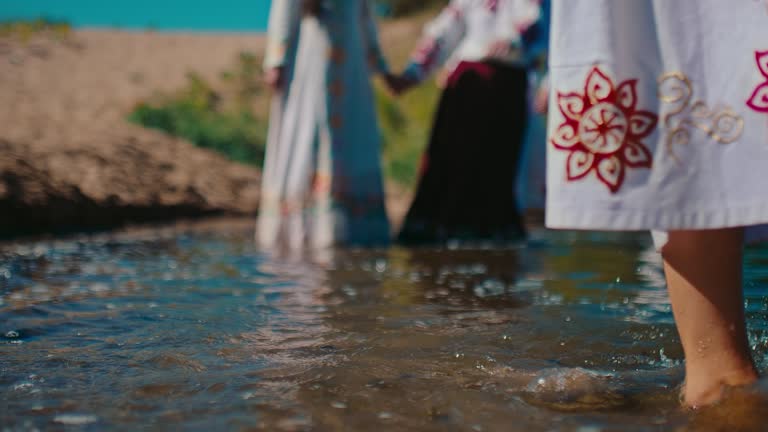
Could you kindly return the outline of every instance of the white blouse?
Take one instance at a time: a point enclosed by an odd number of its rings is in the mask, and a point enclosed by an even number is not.
[[[528,65],[530,61],[540,55],[546,50],[548,41],[548,2],[540,0],[452,0],[433,21],[427,25],[423,36],[406,70],[406,75],[418,80],[424,79],[441,67],[452,70],[462,61],[480,61],[489,59],[489,50],[492,44],[498,41],[507,41],[512,48],[506,56],[494,59],[510,64]]]

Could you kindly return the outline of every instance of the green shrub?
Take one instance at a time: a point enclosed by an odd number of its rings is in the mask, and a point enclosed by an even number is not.
[[[138,104],[128,117],[131,121],[143,126],[164,131],[174,136],[182,137],[199,146],[217,151],[235,161],[260,166],[263,160],[268,119],[264,110],[254,110],[254,106],[266,102],[267,95],[262,83],[259,59],[252,55],[244,53],[240,56],[236,67],[221,74],[222,85],[215,88],[198,75],[190,74],[185,87],[172,94]],[[436,107],[439,91],[433,83],[426,83],[398,99],[392,99],[379,82],[376,86],[376,102],[382,136],[384,172],[387,178],[407,187],[412,187],[417,179],[421,155],[428,141],[434,111]]]
[[[17,20],[0,22],[0,37],[16,37],[23,41],[27,41],[36,35],[42,34],[50,36],[58,40],[66,40],[71,36],[72,28],[70,24],[65,21],[57,20],[43,17],[32,20]]]
[[[156,106],[145,103],[139,104],[131,114],[130,120],[143,126],[164,131],[174,136],[182,137],[199,146],[217,151],[232,160],[253,165],[259,165],[263,162],[265,133],[261,123],[254,118],[252,114],[246,112],[236,113],[219,113],[214,111],[197,109],[185,101],[173,101],[167,104]]]
[[[421,156],[428,143],[433,117],[440,91],[433,83],[427,83],[416,88],[399,99],[392,99],[379,84],[376,88],[376,101],[383,142],[383,159],[385,175],[390,179],[408,188],[413,187],[418,179],[418,168],[420,164]]]
[[[217,151],[232,160],[253,165],[260,166],[263,160],[266,135],[266,122],[257,118],[252,109],[256,97],[260,94],[257,68],[252,67],[257,62],[251,54],[241,54],[237,68],[233,71],[223,74],[226,90],[222,93],[215,91],[207,81],[195,74],[189,73],[187,85],[177,93],[160,97],[156,102],[140,102],[129,115],[129,120],[145,127],[161,130],[171,135],[184,138],[200,147]]]
[[[243,111],[249,111],[253,109],[254,104],[257,99],[265,95],[264,87],[262,83],[262,63],[258,57],[250,53],[244,52],[239,55],[237,66],[234,70],[221,72],[221,78],[232,93],[232,108]]]

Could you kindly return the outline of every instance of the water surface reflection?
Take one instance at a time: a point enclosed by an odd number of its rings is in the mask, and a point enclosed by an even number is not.
[[[389,430],[650,430],[722,426],[727,421],[754,419],[764,408],[761,386],[733,397],[743,402],[716,411],[694,415],[678,410],[677,393],[681,378],[681,353],[664,288],[659,259],[645,236],[633,235],[535,232],[530,243],[506,249],[335,251],[319,263],[269,258],[252,248],[248,231],[234,228],[160,236],[107,236],[5,246],[0,253],[0,422],[9,429],[56,428],[99,430],[109,427],[125,429],[361,430],[374,427]],[[768,285],[768,248],[755,248],[748,251],[746,287],[751,342],[763,371],[768,353],[765,290]]]

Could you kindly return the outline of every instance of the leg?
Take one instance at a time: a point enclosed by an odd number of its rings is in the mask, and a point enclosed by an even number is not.
[[[757,379],[757,373],[750,355],[746,333],[742,288],[743,228],[705,231],[675,231],[670,233],[669,240],[663,251],[668,288],[678,330],[686,358],[685,404],[693,407],[711,404],[720,398],[725,387],[749,384]]]

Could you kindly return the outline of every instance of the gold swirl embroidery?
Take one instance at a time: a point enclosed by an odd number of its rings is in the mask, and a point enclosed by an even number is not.
[[[675,146],[690,144],[693,129],[698,129],[704,132],[713,140],[721,144],[731,144],[740,138],[744,130],[744,119],[728,106],[720,111],[710,108],[704,101],[694,100],[693,86],[689,78],[681,72],[671,72],[662,75],[659,79],[658,86],[659,99],[664,103],[672,106],[663,119],[664,124],[668,129],[666,137],[666,149],[670,157],[681,165],[681,161],[675,152]]]

